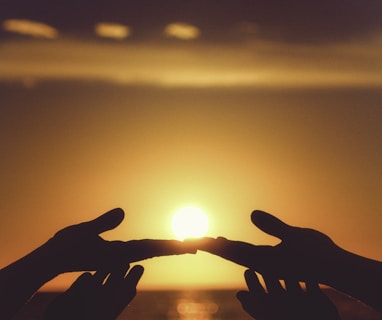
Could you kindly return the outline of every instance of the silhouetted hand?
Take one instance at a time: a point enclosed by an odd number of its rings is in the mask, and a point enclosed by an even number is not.
[[[149,239],[124,241],[106,241],[99,234],[112,229],[120,224],[124,217],[123,209],[114,209],[93,220],[68,227],[58,232],[47,242],[27,255],[0,270],[0,300],[4,306],[0,310],[0,319],[4,320],[9,319],[20,309],[41,286],[61,273],[75,271],[114,270],[127,266],[132,262],[159,256],[189,253],[196,253],[195,245],[173,240],[155,240]]]
[[[136,265],[126,275],[127,269],[118,270],[108,273],[97,272],[93,275],[87,272],[82,274],[67,291],[56,298],[48,307],[45,314],[45,320],[114,320],[125,308],[132,301],[136,294],[136,286],[143,273],[143,267]]]
[[[86,222],[68,227],[57,232],[54,237],[47,242],[44,246],[45,253],[53,262],[59,273],[71,271],[96,270],[104,269],[108,270],[113,269],[114,265],[118,266],[158,256],[182,254],[187,253],[195,253],[196,249],[182,242],[174,240],[155,240],[147,239],[126,241],[107,241],[101,238],[99,234],[109,230],[113,229],[121,223],[124,217],[123,209],[114,209],[91,221]]]
[[[241,303],[244,310],[250,315],[257,320],[279,320],[283,319],[304,320],[339,320],[340,318],[337,310],[335,306],[330,300],[320,289],[317,283],[312,282],[306,283],[306,291],[303,290],[298,282],[293,280],[285,281],[285,290],[277,279],[271,276],[263,276],[267,291],[262,286],[256,274],[250,270],[246,270],[245,275],[248,291],[239,291],[236,296]]]
[[[251,216],[252,222],[261,230],[282,240],[277,246],[259,246],[244,242],[228,240],[224,238],[220,237],[216,239],[210,238],[204,238],[199,243],[198,248],[220,256],[224,258],[262,273],[271,273],[275,275],[280,279],[291,278],[302,281],[306,281],[310,279],[318,279],[321,281],[325,281],[332,269],[333,263],[343,251],[327,236],[322,233],[312,229],[302,228],[290,226],[273,216],[261,211],[254,211]]]
[[[270,214],[260,211],[254,211],[251,216],[252,222],[261,230],[280,239],[280,243],[275,246],[259,246],[240,241],[233,241],[220,237],[216,239],[206,238],[193,241],[198,249],[206,251],[247,267],[262,274],[272,274],[278,279],[293,279],[304,282],[316,282],[328,285],[354,297],[372,306],[382,312],[382,298],[372,292],[379,292],[382,287],[382,263],[377,261],[365,258],[349,252],[339,247],[326,235],[316,230],[291,226],[286,224]]]

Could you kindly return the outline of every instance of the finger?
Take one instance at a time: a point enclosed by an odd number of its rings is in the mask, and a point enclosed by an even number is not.
[[[70,290],[74,291],[87,286],[92,281],[92,277],[91,273],[87,272],[83,273],[73,282],[73,283],[70,288]]]
[[[114,268],[110,273],[110,274],[105,283],[105,287],[106,286],[113,289],[110,290],[112,290],[117,287],[124,281],[126,274],[129,269],[129,265],[125,266],[121,266],[117,268]]]
[[[254,317],[258,314],[258,310],[255,305],[256,299],[250,292],[246,291],[239,291],[238,293],[237,291],[236,297],[239,301],[241,303],[242,307],[246,312]]]
[[[317,281],[308,281],[304,284],[306,284],[306,288],[307,292],[314,295],[318,295],[322,293],[322,292]]]
[[[128,273],[125,278],[127,280],[132,284],[135,284],[135,286],[137,285],[144,272],[144,267],[140,265],[135,265]]]
[[[139,265],[135,265],[127,274],[125,277],[124,284],[124,290],[126,294],[128,297],[127,293],[130,293],[130,301],[135,297],[136,293],[136,287],[144,272],[144,270],[143,266]]]
[[[95,219],[81,224],[80,225],[82,228],[87,229],[88,232],[92,233],[97,234],[113,229],[119,225],[122,221],[124,218],[124,211],[120,208],[116,208],[107,212]]]
[[[269,259],[270,250],[271,246],[258,246],[248,243],[240,241],[235,241],[229,240],[225,238],[219,237],[218,239],[206,237],[201,239],[194,241],[195,244],[199,250],[205,251],[241,265],[247,267],[251,269],[258,270],[261,264]]]
[[[269,294],[277,295],[281,295],[285,293],[285,291],[282,286],[280,282],[276,277],[269,275],[262,275],[265,283],[266,285],[267,290]]]
[[[241,302],[246,300],[246,296],[247,297],[249,293],[248,291],[240,290],[242,291],[238,291],[236,294],[237,299]]]
[[[254,210],[251,215],[251,220],[257,227],[263,231],[280,239],[285,239],[293,227],[290,226],[285,223],[272,215],[265,212],[258,210]]]
[[[144,239],[142,240],[133,240],[125,242],[113,241],[112,243],[115,250],[113,255],[118,256],[120,261],[124,261],[128,263],[147,259],[155,257],[174,255],[184,254],[189,253],[196,253],[195,245],[175,240],[162,240]]]
[[[123,310],[131,301],[135,296],[137,291],[136,288],[139,281],[144,272],[144,268],[140,265],[136,265],[125,276],[126,268],[121,268],[118,270],[112,271],[110,276],[107,281],[104,288],[105,288],[104,294],[105,294],[103,303],[107,304],[106,306],[108,309],[107,319],[116,319]],[[106,317],[102,317],[102,319],[106,319]]]
[[[111,289],[111,296],[114,296],[113,303],[111,306],[112,308],[110,316],[115,315],[111,317],[108,317],[108,319],[116,319],[117,317],[122,311],[133,299],[136,295],[137,290],[136,288],[139,281],[144,272],[144,268],[140,265],[136,265],[128,272],[124,279],[119,279],[117,283]]]
[[[247,291],[242,290],[244,291],[238,291],[236,294],[236,298],[241,302],[243,309],[246,309],[246,306],[248,306],[252,304],[253,296]]]
[[[94,282],[95,284],[99,285],[103,285],[106,279],[107,281],[109,274],[110,273],[103,270],[101,271],[96,271],[93,276]]]
[[[266,293],[265,290],[261,284],[258,277],[255,272],[250,270],[246,270],[244,274],[244,275],[246,282],[247,285],[250,292],[257,296],[261,295]]]
[[[285,279],[285,282],[286,290],[288,293],[289,294],[295,295],[299,295],[303,293],[303,291],[298,281],[290,279]]]
[[[65,296],[76,297],[87,296],[88,293],[92,291],[93,285],[93,277],[91,273],[89,272],[85,272],[80,275],[70,287],[64,294]]]

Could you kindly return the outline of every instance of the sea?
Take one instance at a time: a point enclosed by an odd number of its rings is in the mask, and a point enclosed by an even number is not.
[[[171,290],[161,291],[139,291],[134,299],[118,318],[118,320],[206,320],[226,320],[230,319],[245,320],[253,319],[242,308],[235,296],[237,290]],[[382,314],[376,312],[359,302],[353,299],[339,293],[331,289],[324,289],[325,292],[336,305],[342,320],[382,320]],[[60,292],[39,292],[32,299],[16,317],[15,320],[42,320],[45,308]]]

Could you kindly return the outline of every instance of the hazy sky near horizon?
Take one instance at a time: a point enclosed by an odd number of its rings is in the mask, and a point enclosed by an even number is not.
[[[249,223],[251,210],[261,209],[275,214],[287,223],[315,228],[327,233],[342,247],[382,261],[380,196],[382,191],[382,1],[262,1],[162,1],[160,7],[156,1],[65,1],[2,1],[0,13],[0,140],[2,145],[0,195],[0,267],[12,262],[44,242],[60,228],[91,219],[114,207],[123,207],[126,213],[125,221],[115,230],[104,234],[106,239],[173,238],[170,226],[171,217],[177,209],[189,205],[200,207],[208,214],[211,226],[208,234],[258,243],[278,243],[275,239],[265,236]],[[244,286],[243,268],[203,253],[192,256],[160,258],[145,262],[146,270],[141,288],[156,288],[185,286],[230,287]],[[69,284],[67,277],[60,277],[47,288],[63,288]]]

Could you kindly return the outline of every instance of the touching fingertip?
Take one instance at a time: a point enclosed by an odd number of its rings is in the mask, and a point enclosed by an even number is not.
[[[198,247],[200,240],[194,239],[186,239],[181,242],[182,246],[182,251],[184,251],[184,253],[196,254],[197,252]]]

